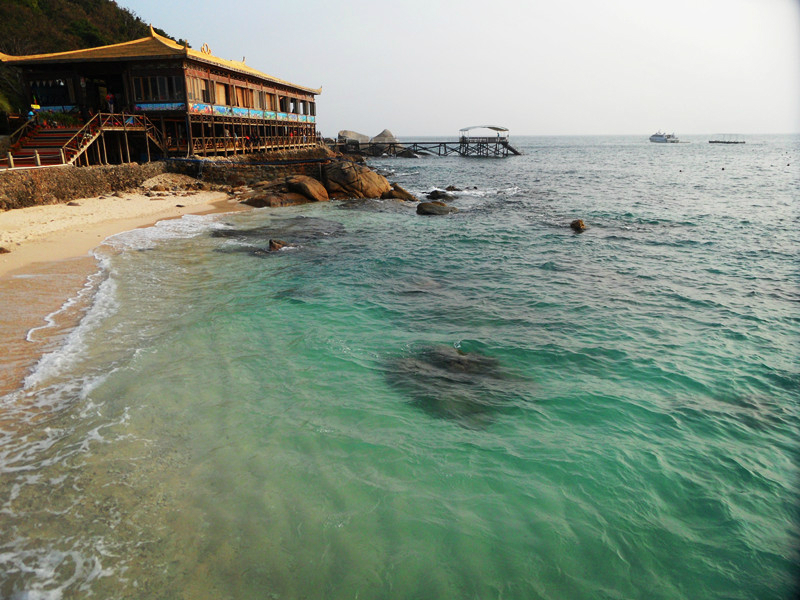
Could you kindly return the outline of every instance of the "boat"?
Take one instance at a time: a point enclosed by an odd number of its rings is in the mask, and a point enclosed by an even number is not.
[[[745,140],[741,139],[739,136],[731,134],[721,134],[713,139],[709,140],[709,144],[744,144]]]
[[[650,136],[649,141],[657,143],[678,143],[679,139],[674,134],[669,134],[658,131],[658,132]]]

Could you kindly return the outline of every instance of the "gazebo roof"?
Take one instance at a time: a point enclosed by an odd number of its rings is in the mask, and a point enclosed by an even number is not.
[[[477,126],[472,126],[463,128],[458,131],[463,132],[469,131],[475,129],[482,129],[480,128],[488,129],[500,132],[506,132],[510,130],[505,127],[493,125],[479,125]]]
[[[54,53],[14,56],[0,53],[0,63],[16,66],[23,66],[41,64],[132,60],[146,58],[152,59],[185,57],[271,82],[291,87],[315,94],[321,93],[321,88],[311,88],[295,84],[272,76],[252,68],[243,61],[236,61],[224,59],[212,55],[205,45],[201,51],[190,48],[158,34],[150,27],[150,36],[127,42],[92,48]]]

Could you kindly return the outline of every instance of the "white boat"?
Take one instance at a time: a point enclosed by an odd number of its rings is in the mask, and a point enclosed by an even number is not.
[[[658,131],[658,132],[650,136],[650,141],[657,143],[678,143],[679,141],[677,137],[673,134],[669,134]]]

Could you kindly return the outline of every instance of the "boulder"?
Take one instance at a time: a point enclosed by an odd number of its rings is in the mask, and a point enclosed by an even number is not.
[[[347,161],[338,161],[326,164],[323,168],[323,182],[330,198],[381,198],[384,194],[393,188],[385,178],[365,166]]]
[[[398,141],[391,131],[385,128],[382,132],[372,138],[369,142],[376,143],[397,143]]]
[[[394,199],[412,202],[417,202],[418,200],[415,196],[396,183],[391,183],[391,189],[380,196],[384,199]]]
[[[299,193],[270,189],[270,190],[257,193],[241,201],[241,203],[258,208],[271,207],[289,206],[310,203],[309,199],[305,196]]]
[[[435,202],[422,202],[417,205],[416,213],[420,215],[446,215],[452,213],[458,212],[457,208],[443,203],[434,201]]]
[[[361,143],[368,143],[370,140],[369,136],[354,131],[348,130],[342,130],[338,132],[338,139],[341,143],[347,140],[353,140],[357,141]]]
[[[579,233],[584,231],[587,227],[582,219],[576,219],[569,224],[572,230]]]
[[[301,194],[310,200],[315,202],[328,201],[329,199],[328,193],[322,183],[311,177],[300,175],[286,177],[286,184],[289,191]]]
[[[270,239],[268,248],[270,252],[278,251],[287,245],[286,241],[275,239]]]
[[[456,198],[453,194],[439,190],[433,190],[426,195],[426,198],[430,200],[452,200]]]

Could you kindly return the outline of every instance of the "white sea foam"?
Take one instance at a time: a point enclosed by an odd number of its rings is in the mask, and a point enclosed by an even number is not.
[[[46,324],[30,330],[26,337],[31,342],[36,332],[54,326],[58,316],[85,299],[88,294],[94,293],[94,300],[76,328],[72,330],[59,348],[41,357],[32,371],[24,380],[23,389],[28,390],[42,385],[73,367],[85,355],[87,335],[118,310],[117,284],[112,271],[110,257],[99,251],[94,253],[102,268],[91,276],[83,288],[56,311],[45,317]],[[132,230],[111,236],[103,243],[121,251],[149,249],[166,240],[199,236],[210,229],[227,227],[210,215],[185,215],[180,219],[163,220],[151,227]]]
[[[27,579],[26,589],[13,592],[10,600],[61,600],[68,589],[76,587],[80,590],[88,590],[92,582],[102,577],[112,575],[112,570],[103,568],[99,555],[87,556],[78,550],[60,550],[55,548],[30,550],[22,550],[23,540],[13,540],[10,551],[0,552],[0,566],[7,576],[13,575]],[[98,553],[103,554],[103,544],[98,541]],[[71,570],[70,576],[65,578],[66,570]]]
[[[88,277],[86,282],[82,288],[76,295],[70,298],[58,309],[45,317],[45,324],[37,327],[31,328],[26,335],[26,340],[30,342],[35,342],[35,333],[56,326],[56,320],[58,316],[65,313],[74,306],[79,304],[86,299],[86,297],[92,294],[99,284],[103,276],[103,271],[98,271]]]
[[[179,219],[171,219],[157,222],[154,226],[140,229],[136,229],[111,236],[105,240],[105,243],[119,250],[140,250],[151,249],[161,242],[172,239],[196,237],[214,228],[225,228],[224,224],[219,223],[214,215],[194,215],[188,214]]]
[[[51,378],[63,373],[71,367],[84,355],[86,348],[85,342],[87,334],[95,329],[103,321],[118,310],[118,302],[116,298],[117,283],[111,276],[107,276],[98,286],[94,301],[84,317],[75,329],[70,332],[62,345],[55,351],[45,354],[38,362],[31,373],[25,378],[23,388],[27,390],[42,385]]]

